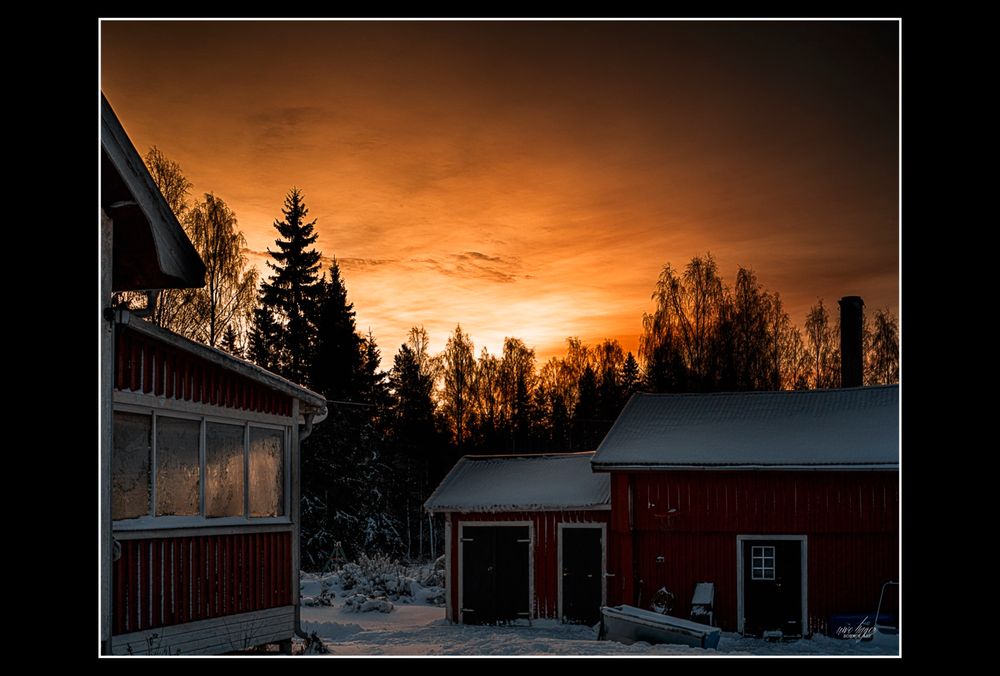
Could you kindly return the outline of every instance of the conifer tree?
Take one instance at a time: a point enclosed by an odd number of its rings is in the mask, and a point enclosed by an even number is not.
[[[313,387],[329,399],[341,401],[358,401],[360,387],[359,376],[362,370],[361,340],[357,334],[353,304],[347,302],[347,291],[340,273],[338,262],[334,259],[329,268],[327,278],[322,281],[317,313],[317,338],[310,380]]]
[[[314,230],[316,220],[305,221],[309,211],[305,204],[301,191],[293,187],[286,196],[282,210],[283,219],[273,222],[280,237],[276,240],[277,251],[267,250],[273,261],[266,262],[274,274],[262,285],[263,305],[274,308],[282,326],[278,336],[280,351],[277,365],[280,373],[295,382],[309,385],[309,373],[316,341],[316,304],[321,291],[320,268],[320,253],[311,247],[319,236]]]

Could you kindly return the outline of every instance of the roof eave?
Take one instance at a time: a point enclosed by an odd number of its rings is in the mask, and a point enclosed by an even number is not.
[[[621,471],[645,471],[668,470],[695,471],[735,471],[740,470],[769,471],[898,471],[899,467],[898,463],[851,463],[817,464],[802,463],[798,464],[766,464],[758,463],[736,464],[678,464],[656,463],[592,463],[592,470],[596,472]]]
[[[326,398],[322,395],[292,382],[257,365],[217,349],[189,339],[167,330],[144,321],[125,310],[119,310],[118,315],[118,323],[146,336],[166,343],[202,358],[221,367],[266,385],[270,388],[298,399],[305,405],[304,413],[318,413],[322,419],[326,412]]]

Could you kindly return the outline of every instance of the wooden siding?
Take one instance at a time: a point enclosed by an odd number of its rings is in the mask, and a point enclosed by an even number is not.
[[[185,401],[233,409],[285,416],[292,415],[292,397],[273,390],[250,379],[222,368],[218,365],[125,327],[116,325],[114,386],[116,390],[142,393],[173,400]]]
[[[113,637],[112,653],[119,655],[147,655],[214,654],[246,650],[257,645],[291,639],[294,633],[294,606],[284,606],[265,610],[199,621],[153,630],[141,631]]]
[[[291,533],[287,531],[189,537],[162,537],[121,541],[121,556],[113,565],[113,635],[119,635],[282,606],[291,605],[296,595],[291,588]]]
[[[874,611],[882,583],[898,577],[898,475],[894,472],[709,472],[658,471],[612,474],[612,516],[610,530],[608,603],[648,606],[651,595],[664,586],[675,595],[674,615],[688,616],[695,582],[715,582],[717,623],[726,631],[737,630],[737,535],[807,535],[809,632],[825,632],[831,614]],[[634,533],[630,527],[629,485],[634,493]]]
[[[452,513],[450,532],[450,589],[451,617],[458,618],[459,584],[458,546],[459,526],[463,524],[475,525],[471,522],[531,522],[533,542],[532,562],[534,571],[532,609],[532,618],[543,618],[558,619],[558,598],[560,573],[558,566],[558,524],[563,523],[592,523],[596,525],[608,523],[610,512],[606,510],[575,510],[570,511],[476,513]]]

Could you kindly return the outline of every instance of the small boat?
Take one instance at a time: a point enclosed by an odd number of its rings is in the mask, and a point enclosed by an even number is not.
[[[600,638],[613,640],[626,644],[642,641],[652,644],[677,644],[716,650],[721,636],[721,629],[707,625],[626,605],[610,607],[602,607]]]

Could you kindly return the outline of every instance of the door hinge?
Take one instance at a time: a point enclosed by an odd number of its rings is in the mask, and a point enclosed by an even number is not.
[[[472,538],[461,538],[460,541],[463,542],[474,542],[474,539]]]
[[[531,539],[529,538],[527,539],[518,539],[517,542],[520,543],[530,543],[531,541]]]

